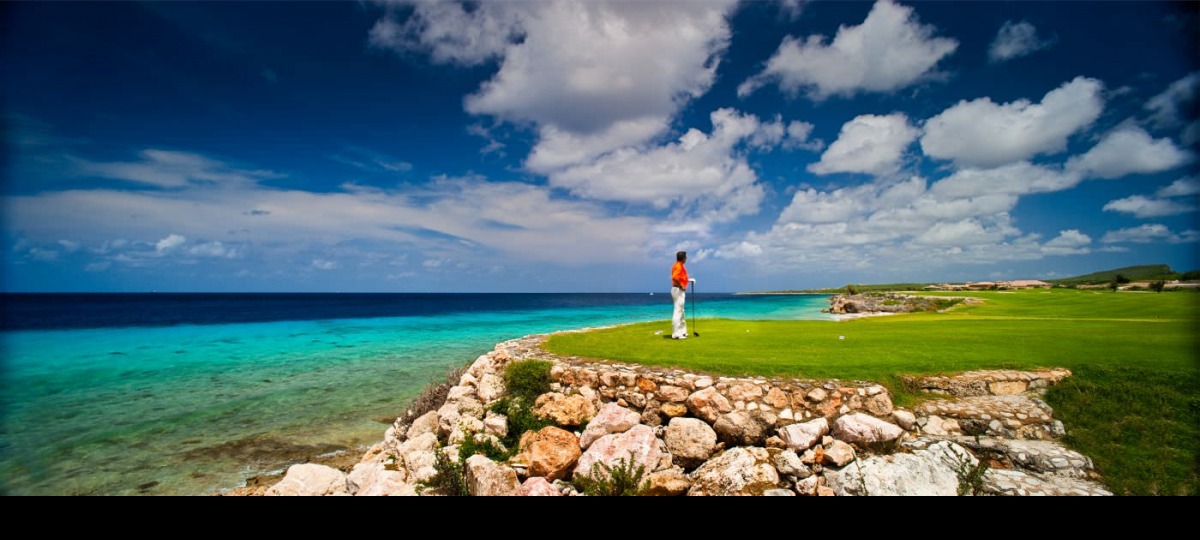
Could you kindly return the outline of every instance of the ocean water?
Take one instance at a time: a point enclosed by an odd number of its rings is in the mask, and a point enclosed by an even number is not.
[[[670,295],[661,294],[585,294],[169,295],[3,295],[3,326],[0,330],[0,493],[14,495],[60,495],[210,494],[236,487],[248,477],[331,452],[358,452],[381,439],[388,424],[424,386],[491,349],[495,343],[520,336],[590,326],[661,320],[669,333]],[[825,319],[826,296],[748,296],[698,294],[699,316],[753,319]]]

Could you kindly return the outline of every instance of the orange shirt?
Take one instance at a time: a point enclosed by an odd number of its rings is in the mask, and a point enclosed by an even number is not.
[[[689,280],[686,268],[682,262],[677,261],[672,268],[672,286],[677,286],[686,290]]]

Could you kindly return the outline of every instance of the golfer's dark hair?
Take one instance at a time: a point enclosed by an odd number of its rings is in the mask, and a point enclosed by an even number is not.
[[[686,251],[678,251],[676,255],[676,260],[679,261],[683,261],[686,257]]]

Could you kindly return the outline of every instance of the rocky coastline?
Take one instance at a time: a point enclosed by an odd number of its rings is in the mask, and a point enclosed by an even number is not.
[[[830,307],[823,311],[836,315],[870,315],[921,312],[938,312],[948,310],[959,304],[976,304],[982,302],[976,298],[964,297],[926,296],[892,293],[865,293],[863,294],[839,294],[830,297]]]
[[[597,480],[604,472],[638,469],[643,494],[668,496],[951,495],[1109,495],[1090,459],[1059,444],[1066,430],[1039,396],[1045,389],[1070,375],[1068,370],[970,372],[952,376],[913,378],[906,384],[945,396],[909,410],[896,408],[887,387],[868,381],[728,377],[552,355],[540,347],[546,336],[530,336],[501,343],[470,365],[434,411],[402,415],[348,472],[313,463],[292,466],[281,480],[264,489],[261,484],[250,495],[440,495],[442,490],[423,488],[446,463],[457,461],[462,444],[496,444],[509,435],[510,419],[495,412],[495,404],[506,398],[505,371],[512,364],[533,360],[549,362],[549,391],[538,396],[532,410],[555,425],[520,434],[516,456],[501,461],[475,454],[458,463],[470,495],[535,496],[580,496],[581,480]]]

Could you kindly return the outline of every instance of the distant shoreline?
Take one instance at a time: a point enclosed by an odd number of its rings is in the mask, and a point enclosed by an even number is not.
[[[759,291],[751,291],[749,292],[735,292],[734,295],[811,295],[830,296],[837,293],[811,292],[781,292]]]

